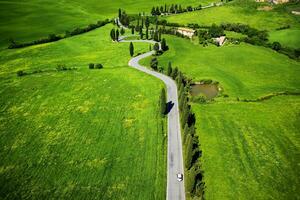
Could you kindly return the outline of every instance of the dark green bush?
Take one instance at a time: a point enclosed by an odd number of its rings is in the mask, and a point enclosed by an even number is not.
[[[90,63],[89,65],[89,69],[94,69],[95,67],[94,63]]]
[[[101,64],[96,64],[95,67],[95,69],[102,69],[103,67],[103,65]]]
[[[20,70],[18,71],[17,72],[17,76],[23,76],[27,74],[23,71],[21,70]]]

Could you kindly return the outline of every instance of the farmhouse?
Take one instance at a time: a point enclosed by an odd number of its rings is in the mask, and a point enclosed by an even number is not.
[[[194,36],[195,32],[195,30],[186,28],[178,28],[177,31],[178,32],[183,35],[188,37],[191,38]]]
[[[219,45],[217,46],[222,46],[225,42],[226,41],[226,37],[224,36],[222,36],[218,38],[214,38],[215,42]]]
[[[256,2],[268,2],[276,4],[280,4],[289,2],[289,0],[256,0]]]

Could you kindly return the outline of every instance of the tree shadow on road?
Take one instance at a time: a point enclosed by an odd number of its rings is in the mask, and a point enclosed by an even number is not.
[[[166,113],[164,114],[167,114],[171,111],[174,106],[174,103],[171,101],[169,101],[166,105]]]

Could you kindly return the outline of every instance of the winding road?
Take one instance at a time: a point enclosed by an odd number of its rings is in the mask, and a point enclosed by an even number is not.
[[[163,81],[166,86],[167,90],[167,101],[174,104],[172,108],[168,114],[168,145],[167,174],[167,200],[185,200],[185,195],[184,180],[180,182],[177,179],[177,174],[180,173],[184,174],[183,161],[182,148],[181,133],[179,117],[178,98],[177,90],[177,86],[174,80],[167,76],[157,72],[149,69],[139,64],[139,61],[144,58],[148,57],[155,53],[154,50],[132,58],[129,62],[128,65],[138,70],[153,76]],[[123,40],[127,37],[119,38],[119,42],[143,42],[153,44],[157,42],[150,40]]]

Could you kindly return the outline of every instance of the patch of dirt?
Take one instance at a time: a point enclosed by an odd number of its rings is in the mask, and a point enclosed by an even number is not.
[[[263,7],[258,7],[257,10],[264,11],[269,11],[273,9],[273,7],[269,6],[261,6]]]

